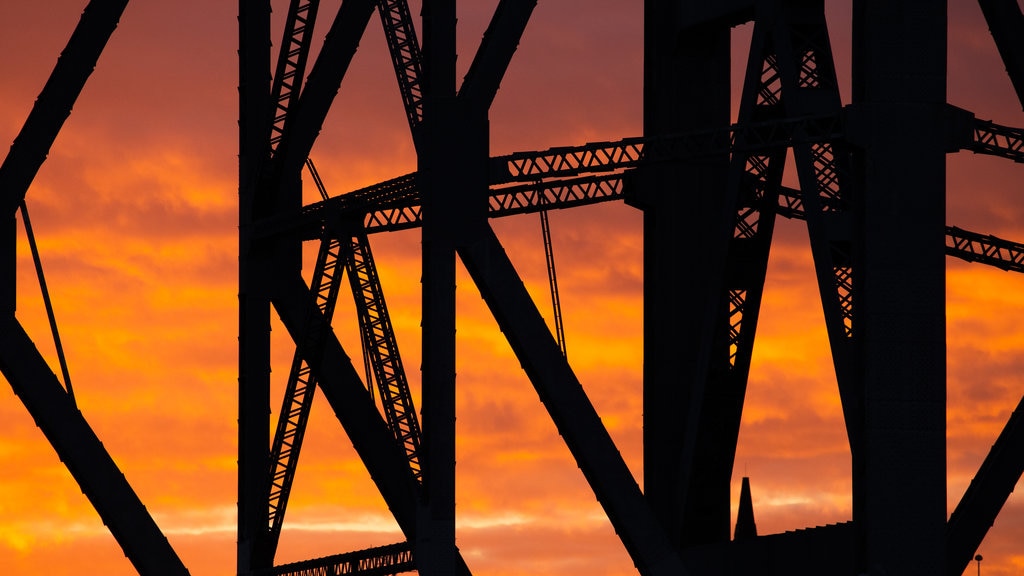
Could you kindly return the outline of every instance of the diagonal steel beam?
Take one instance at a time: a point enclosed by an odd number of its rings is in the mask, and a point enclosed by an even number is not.
[[[42,90],[0,169],[0,214],[11,214],[19,206],[61,128],[94,68],[103,49],[115,29],[128,0],[92,0],[85,8],[78,24]]]
[[[1020,102],[1024,107],[1024,16],[1017,0],[979,0],[979,4],[982,10],[992,35]]]
[[[946,571],[947,576],[955,576],[963,573],[1024,471],[1024,398],[1022,398],[957,506],[950,516],[947,524]]]
[[[297,109],[290,112],[293,116],[285,127],[277,150],[283,155],[281,173],[285,175],[299,173],[322,127],[331,105],[337,93],[376,5],[375,0],[347,0],[342,3],[327,35],[322,48],[310,72],[304,88],[299,98]],[[281,182],[289,182],[287,175]]]
[[[518,45],[533,10],[537,4],[537,0],[501,0],[497,7],[459,92],[459,99],[482,109],[489,109]]]
[[[562,355],[544,320],[492,229],[488,225],[483,236],[476,244],[458,247],[458,253],[557,427],[641,574],[679,576],[686,573],[680,560],[654,516],[640,489],[567,361]]]
[[[16,308],[16,243],[17,229],[15,213],[23,201],[30,185],[45,159],[62,126],[95,66],[102,51],[116,27],[128,0],[92,0],[86,7],[77,26],[62,53],[0,168],[0,279],[0,314],[13,315]]]
[[[0,325],[0,369],[87,498],[92,504],[134,567],[143,575],[187,575],[187,570],[83,415],[77,408],[18,321],[9,316]]]

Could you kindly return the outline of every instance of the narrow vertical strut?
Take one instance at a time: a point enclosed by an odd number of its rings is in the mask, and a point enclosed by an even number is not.
[[[253,224],[265,209],[259,200],[260,174],[268,158],[271,114],[270,89],[270,0],[238,0],[239,41],[239,176],[238,403],[238,503],[236,572],[241,575],[270,565],[273,558],[267,558],[267,475],[270,464],[268,446],[270,435],[270,303],[265,282],[267,278],[266,254],[253,239]]]

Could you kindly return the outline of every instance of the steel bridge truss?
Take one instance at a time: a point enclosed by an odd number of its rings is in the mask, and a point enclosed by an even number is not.
[[[864,378],[877,344],[864,336],[871,312],[888,306],[862,286],[876,286],[873,236],[895,233],[863,229],[859,219],[876,205],[863,163],[886,153],[901,128],[926,126],[863,96],[842,105],[821,0],[730,0],[710,9],[684,0],[646,0],[647,107],[644,137],[489,157],[487,113],[536,2],[501,0],[461,87],[455,85],[455,0],[425,0],[422,49],[405,0],[344,0],[309,74],[305,74],[319,1],[291,0],[274,72],[270,65],[270,2],[240,2],[240,298],[238,574],[469,574],[455,544],[455,420],[454,275],[456,254],[464,264],[641,574],[648,575],[782,573],[771,558],[786,556],[786,573],[820,574],[821,559],[785,553],[812,540],[836,568],[850,572],[878,565],[897,571],[934,555],[938,532],[946,555],[932,565],[951,576],[962,573],[1024,469],[1024,410],[1019,406],[947,524],[888,516],[877,508],[880,429],[892,424],[879,415],[876,384]],[[645,345],[645,394],[684,393],[686,408],[664,437],[656,408],[645,411],[645,491],[636,484],[564,355],[564,336],[553,336],[488,222],[491,218],[620,200],[644,211],[647,238],[673,238],[657,215],[667,206],[693,205],[710,280],[690,293],[687,305],[704,312],[688,317],[697,345],[684,348],[691,371],[666,380],[658,370],[660,344]],[[806,220],[854,465],[854,519],[842,528],[763,538],[757,550],[729,542],[729,484],[775,217]],[[49,369],[14,315],[14,214],[123,10],[127,0],[92,0],[0,171],[5,242],[0,263],[10,273],[1,290],[0,368],[140,574],[185,574],[186,570],[74,404],[70,390]],[[274,561],[311,404],[319,386],[407,538],[399,544],[286,565]],[[419,162],[419,171],[331,198],[308,155],[374,10],[380,16]],[[370,246],[370,234],[419,227],[423,238],[423,414],[414,406]],[[943,102],[924,101],[941,137],[920,145],[927,159],[963,149],[1024,162],[1024,131],[984,121]],[[668,76],[685,83],[687,71],[727,72],[729,26],[753,20],[755,24],[736,125],[729,125],[720,87],[667,104],[658,95]],[[1024,273],[1024,245],[946,225],[944,247],[914,227],[902,238],[920,249]],[[1024,86],[1024,19],[1015,0],[979,0],[1014,87]],[[276,430],[270,430],[269,320],[273,306],[296,345]],[[345,274],[354,297],[367,367],[363,378],[330,328]],[[929,10],[929,0],[904,0],[864,11],[859,22],[877,36],[894,33],[879,24],[891,10]],[[904,559],[885,549],[877,518],[896,519],[915,539]],[[659,243],[650,262],[670,274],[682,263],[679,247]],[[646,286],[648,340],[667,339],[652,316],[662,292]],[[320,241],[318,257],[308,285],[300,272],[303,241]],[[683,62],[664,49],[684,37],[700,39],[682,46],[710,56]],[[308,167],[322,201],[302,206],[302,167]],[[791,151],[800,188],[782,186],[783,167]],[[942,203],[941,190],[926,178],[918,197]],[[729,548],[744,553],[723,564]],[[863,83],[881,82],[868,71]]]

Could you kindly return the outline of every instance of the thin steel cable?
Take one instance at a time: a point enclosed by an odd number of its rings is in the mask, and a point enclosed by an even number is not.
[[[23,217],[26,232],[44,302],[45,307],[66,389],[73,405],[76,405],[69,371],[60,338],[51,301],[47,287],[39,253],[32,228],[26,204],[24,199],[19,206]]]

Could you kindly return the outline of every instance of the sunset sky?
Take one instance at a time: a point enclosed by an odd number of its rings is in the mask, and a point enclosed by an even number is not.
[[[237,2],[133,0],[27,196],[79,407],[187,566],[195,576],[229,575],[235,568],[237,365]],[[467,274],[459,269],[457,544],[476,576],[633,574],[635,569]],[[850,459],[805,229],[801,222],[780,221],[773,246],[734,472],[734,499],[742,476],[750,476],[758,531],[763,534],[850,520]],[[641,0],[540,0],[491,111],[491,150],[495,154],[641,135],[643,11]],[[641,213],[618,202],[550,214],[570,361],[641,486],[641,346],[642,244]],[[1024,276],[950,259],[947,263],[948,409],[948,509],[952,511],[1024,390],[1024,316]],[[7,575],[136,573],[8,384],[0,387],[0,572]],[[397,542],[401,534],[322,396],[314,406],[277,559],[282,563]],[[416,159],[379,21],[375,14],[312,155],[332,195],[415,170]],[[0,3],[0,150],[14,139],[87,2],[83,0]],[[975,1],[950,0],[949,102],[1005,125],[1024,126],[1024,116]],[[1024,242],[1023,166],[963,152],[948,157],[948,224]],[[418,230],[370,237],[405,364],[418,402],[420,353],[420,242]],[[493,223],[540,308],[550,318],[540,219],[526,214]],[[980,549],[986,576],[1024,573],[1024,500],[1019,492],[1011,497]],[[19,238],[18,317],[55,370],[59,371],[23,229]],[[464,76],[497,0],[462,0],[459,12],[459,77]],[[844,99],[849,102],[850,4],[829,1],[828,11]],[[275,323],[273,411],[277,412],[293,349],[283,327]],[[343,291],[333,327],[350,355],[360,357],[352,300]],[[734,78],[744,65],[750,25],[734,30]],[[314,46],[316,51],[341,0],[323,1]],[[274,0],[274,43],[278,43],[287,2]],[[410,2],[419,30],[419,1]]]

